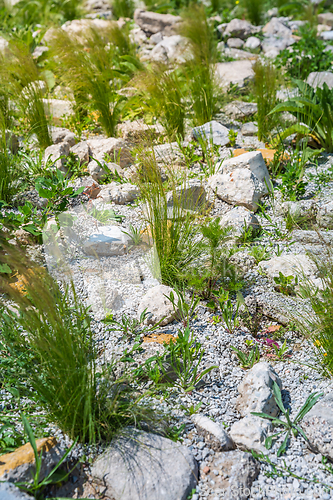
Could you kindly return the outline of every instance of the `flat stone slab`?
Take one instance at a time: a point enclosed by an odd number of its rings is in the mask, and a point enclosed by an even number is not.
[[[96,256],[103,256],[124,255],[127,251],[131,238],[124,233],[118,226],[102,226],[83,243],[83,250],[86,254]]]

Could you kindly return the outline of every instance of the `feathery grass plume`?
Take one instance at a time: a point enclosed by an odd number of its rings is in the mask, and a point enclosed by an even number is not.
[[[185,82],[179,69],[178,68],[172,69],[163,64],[154,64],[145,71],[141,73],[136,80],[137,87],[141,90],[143,106],[153,117],[158,119],[165,129],[168,138],[171,142],[178,136],[183,138],[185,133],[185,120],[186,110],[185,97],[186,91],[184,87]]]
[[[183,71],[186,79],[191,109],[192,119],[195,126],[204,124],[212,119],[214,115],[218,110],[222,92],[218,86],[216,81],[215,70],[215,64],[217,61],[217,40],[214,31],[209,25],[203,4],[192,4],[182,14],[183,20],[179,29],[179,33],[188,39],[190,55],[188,59],[183,65]]]
[[[176,181],[170,168],[168,172],[171,186],[170,192],[172,193],[169,198],[163,184],[160,170],[153,152],[143,151],[138,156],[140,164],[138,181],[143,202],[143,209],[148,232],[150,232],[153,243],[153,249],[158,260],[159,271],[162,282],[166,284],[182,284],[182,276],[200,255],[200,250],[196,236],[197,232],[191,215],[183,209],[184,198],[176,190]],[[186,177],[182,178],[181,184],[186,184]]]
[[[14,5],[10,5],[9,9],[10,13],[10,17],[9,21],[16,26],[35,26],[38,24],[45,26],[51,23],[58,24],[62,24],[67,21],[80,18],[83,15],[82,0],[21,0]]]
[[[49,132],[48,125],[43,98],[43,88],[46,84],[42,80],[37,67],[27,47],[18,41],[10,41],[6,54],[0,55],[0,83],[4,92],[13,101],[23,117],[27,119],[29,126],[29,134],[36,134],[40,147],[45,148],[52,144]]]
[[[120,378],[116,378],[113,372],[116,362],[98,364],[98,349],[94,339],[87,308],[81,304],[75,292],[73,284],[68,285],[63,293],[45,269],[27,260],[20,251],[8,245],[3,238],[0,242],[2,246],[0,257],[0,263],[8,265],[22,277],[26,293],[22,293],[5,279],[4,275],[0,275],[2,293],[14,303],[14,307],[7,308],[3,297],[0,311],[1,322],[0,362],[2,367],[1,374],[5,384],[9,380],[12,385],[36,402],[45,413],[47,419],[58,426],[62,431],[72,438],[77,438],[82,442],[97,442],[101,440],[109,440],[115,432],[125,425],[134,424],[144,418],[149,420],[150,412],[140,402],[142,397],[130,387],[126,374]],[[15,366],[19,367],[15,373]]]
[[[324,255],[318,256],[311,254],[309,256],[315,265],[318,275],[321,279],[322,283],[322,287],[318,288],[309,278],[302,281],[300,294],[302,298],[306,298],[311,307],[311,311],[305,312],[297,317],[292,318],[296,323],[300,329],[313,344],[315,352],[315,362],[312,367],[326,376],[333,377],[333,254],[332,250],[322,236],[318,231],[318,238],[326,248]]]
[[[99,114],[99,120],[107,136],[115,136],[117,127],[119,121],[123,103],[127,99],[119,92],[123,84],[127,83],[137,69],[142,67],[134,54],[134,50],[125,28],[121,29],[114,24],[100,33],[95,29],[91,28],[86,30],[77,37],[70,35],[61,29],[57,30],[51,42],[55,62],[64,84],[70,88],[77,99],[76,104],[83,108],[87,106]]]
[[[6,124],[8,123],[8,119],[4,116],[0,106],[0,201],[9,202],[12,196],[18,189],[18,183],[21,173],[21,168],[18,168],[15,159],[8,149],[8,141],[11,142],[10,133],[6,134]]]
[[[257,114],[258,130],[258,136],[259,140],[264,140],[268,138],[270,132],[278,123],[278,119],[272,120],[272,116],[268,116],[277,103],[276,93],[279,85],[279,75],[277,69],[271,64],[265,61],[265,64],[258,59],[253,66],[254,74],[253,91],[258,108]]]
[[[264,0],[242,0],[242,3],[246,11],[247,17],[249,21],[253,24],[257,26],[261,24],[263,19],[264,13]]]

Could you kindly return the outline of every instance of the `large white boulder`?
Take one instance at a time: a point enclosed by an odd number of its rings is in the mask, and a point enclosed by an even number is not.
[[[172,291],[176,297],[176,295],[173,289],[165,285],[158,285],[148,290],[148,291],[142,298],[139,304],[137,315],[139,317],[145,309],[148,314],[146,321],[147,324],[155,324],[161,321],[161,326],[166,325],[175,319],[177,312],[175,312],[171,302],[166,296],[169,296]]]
[[[268,451],[265,447],[265,440],[268,436],[269,432],[272,431],[273,427],[269,420],[266,420],[259,417],[251,416],[246,416],[246,417],[235,423],[231,426],[230,435],[233,440],[238,447],[243,450],[253,450],[260,453],[268,454]]]

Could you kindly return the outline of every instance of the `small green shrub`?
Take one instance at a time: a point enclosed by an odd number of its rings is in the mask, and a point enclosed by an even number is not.
[[[247,19],[253,24],[258,26],[258,25],[262,24],[264,13],[265,1],[263,0],[242,0],[242,6],[245,8],[246,14]]]
[[[269,113],[270,116],[285,111],[289,112],[297,118],[297,123],[289,127],[279,134],[279,139],[282,140],[294,133],[298,134],[301,136],[310,137],[316,141],[320,147],[322,147],[328,152],[333,152],[333,90],[328,87],[325,82],[322,88],[318,87],[314,90],[311,86],[300,80],[296,80],[296,84],[299,91],[299,96],[296,96],[285,102],[277,104],[273,110]]]
[[[325,50],[326,46],[325,42],[317,38],[316,29],[312,30],[308,25],[300,28],[301,39],[292,45],[292,49],[291,51],[287,48],[280,52],[276,59],[276,63],[280,68],[282,67],[286,69],[288,75],[292,78],[297,78],[302,80],[306,80],[309,74],[313,72],[329,71],[332,69],[333,57],[333,53],[329,50]]]

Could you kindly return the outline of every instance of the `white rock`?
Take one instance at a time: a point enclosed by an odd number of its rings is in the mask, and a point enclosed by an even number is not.
[[[119,184],[115,182],[110,183],[110,184],[103,186],[100,192],[98,197],[103,199],[104,202],[113,202],[117,204],[122,205],[129,203],[135,200],[140,194],[139,187],[130,183]]]
[[[293,35],[291,29],[284,25],[279,18],[274,17],[263,27],[262,32],[268,35],[273,35],[278,36],[282,38],[289,38]]]
[[[173,289],[165,285],[159,285],[150,289],[142,298],[138,307],[138,311],[137,316],[139,317],[146,308],[148,315],[146,321],[148,325],[157,323],[162,319],[161,326],[167,325],[169,323],[174,320],[174,319],[177,314],[174,310],[171,302],[165,295],[169,296],[172,290],[176,298],[176,294]]]
[[[307,79],[307,83],[316,90],[317,87],[322,88],[324,83],[326,83],[329,88],[332,89],[333,87],[333,72],[327,71],[324,71],[320,72],[311,72],[308,77]]]
[[[328,26],[333,27],[333,13],[331,12],[327,12],[319,14],[318,15],[318,23],[323,24]]]
[[[214,422],[209,418],[202,415],[197,414],[192,417],[192,419],[196,426],[199,435],[204,436],[206,443],[215,451],[226,451],[230,450],[234,448],[234,444],[227,433],[220,424]]]
[[[52,162],[58,169],[63,170],[66,162],[66,157],[68,156],[70,148],[67,142],[55,144],[50,146],[45,149],[44,158],[45,164],[49,160],[53,161]]]
[[[236,236],[241,236],[242,232],[246,225],[247,228],[252,227],[256,233],[260,228],[260,224],[256,216],[250,211],[244,207],[235,207],[221,217],[220,222],[221,227],[228,226],[232,227]]]
[[[173,35],[168,37],[164,37],[153,49],[150,53],[149,58],[154,61],[159,62],[175,62],[182,63],[191,56],[187,49],[187,43],[186,38],[179,35]]]
[[[107,166],[107,162],[103,160],[98,161],[94,160],[91,160],[88,165],[87,168],[90,175],[96,182],[98,182],[104,179],[104,178],[107,174],[107,169],[102,167],[105,165]]]
[[[149,38],[149,41],[155,45],[156,45],[163,40],[163,36],[161,32],[158,32],[154,34]]]
[[[232,425],[229,434],[238,447],[243,450],[253,450],[260,453],[268,454],[269,452],[265,447],[265,440],[272,429],[272,425],[269,420],[261,419],[263,418],[252,416],[247,416]]]
[[[239,395],[236,405],[238,410],[243,417],[251,414],[251,412],[263,412],[276,417],[280,412],[275,400],[272,389],[273,387],[273,382],[276,382],[281,389],[282,385],[278,376],[271,366],[266,362],[259,362],[248,372],[241,383],[238,387]]]
[[[52,126],[50,130],[52,141],[55,145],[56,144],[63,142],[67,142],[70,147],[74,146],[76,141],[76,137],[74,133],[69,130],[65,128],[58,127]]]
[[[236,120],[237,120],[254,115],[257,111],[258,107],[257,108],[257,103],[251,103],[239,101],[232,101],[223,108],[224,113]]]
[[[254,136],[258,134],[258,126],[253,122],[248,122],[243,124],[241,130],[241,134],[244,136]]]
[[[233,48],[240,49],[243,47],[244,43],[244,42],[242,39],[238,38],[230,38],[227,40],[227,44],[229,48]]]
[[[114,159],[119,163],[120,167],[124,168],[128,166],[133,163],[133,159],[130,153],[127,142],[122,139],[114,138],[99,139],[90,139],[86,141],[92,153],[93,157],[99,160],[104,160],[104,156],[107,155]]]
[[[219,173],[212,176],[208,179],[208,187],[222,200],[233,205],[243,206],[255,212],[258,208],[257,202],[267,193],[267,187],[259,180],[257,176],[253,174],[249,168],[236,168],[235,170],[224,174]]]
[[[217,122],[218,121],[212,121],[208,122],[201,126],[195,127],[192,130],[192,136],[195,140],[201,137],[216,145],[224,146],[229,143],[229,129]]]
[[[89,147],[86,141],[81,141],[70,149],[71,152],[75,154],[79,159],[81,165],[85,164],[86,165],[88,164],[90,160],[90,156],[91,152]]]
[[[259,48],[261,44],[260,39],[256,37],[252,36],[246,40],[244,47],[250,50],[255,50]]]
[[[176,34],[177,26],[182,20],[180,16],[174,16],[170,14],[161,14],[140,9],[136,9],[134,13],[134,20],[137,25],[144,31],[148,33],[154,34],[160,32],[165,36]]]
[[[229,88],[230,84],[236,85],[241,88],[247,83],[253,80],[254,76],[253,65],[253,61],[247,60],[240,60],[238,61],[234,61],[222,63],[217,63],[216,68],[216,74],[217,80],[222,88],[226,89]]]
[[[188,448],[156,434],[152,434],[129,429],[127,433],[123,431],[122,435],[114,438],[110,445],[94,464],[91,472],[92,476],[106,488],[107,496],[116,500],[186,500],[197,482],[198,473],[197,464],[191,452]]]
[[[230,36],[237,37],[243,40],[244,40],[252,34],[255,30],[254,26],[253,26],[247,21],[234,18],[227,25],[225,29],[224,34],[226,36]]]
[[[294,255],[290,254],[291,255],[283,255],[274,257],[266,261],[260,262],[260,265],[266,272],[271,278],[278,277],[280,272],[286,276],[298,276],[296,275],[302,276],[303,273],[308,277],[314,276],[316,272],[316,268],[315,265],[307,255],[303,254]]]
[[[86,254],[96,256],[105,256],[122,255],[127,253],[130,237],[125,234],[118,226],[102,226],[98,227],[98,231],[89,237],[83,244],[83,250]]]
[[[222,161],[219,170],[222,173],[228,173],[234,171],[239,168],[249,168],[253,174],[269,188],[271,184],[269,173],[262,155],[261,151],[253,151],[228,159]],[[268,189],[266,187],[266,194],[268,193]]]

